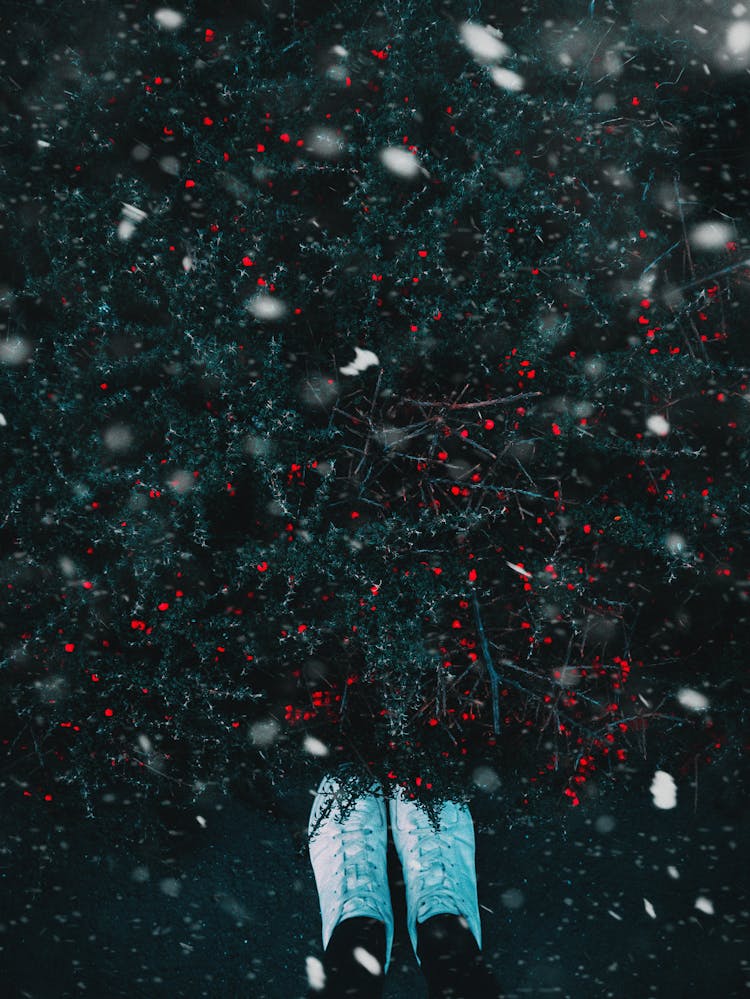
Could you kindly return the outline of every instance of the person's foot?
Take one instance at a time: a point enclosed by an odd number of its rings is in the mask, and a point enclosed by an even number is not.
[[[417,961],[421,965],[418,949],[417,925],[439,914],[452,914],[463,916],[481,951],[481,930],[475,866],[475,842],[473,822],[467,805],[450,801],[443,804],[439,816],[440,821],[437,833],[424,810],[405,796],[402,788],[397,786],[389,803],[391,829],[396,849],[402,865],[406,892],[408,930]]]
[[[445,999],[503,999],[502,989],[490,968],[486,966],[476,941],[464,917],[453,914],[440,914],[417,924],[421,968],[427,982],[430,997]]]
[[[377,781],[373,783],[368,793],[355,797],[353,791],[344,788],[335,775],[328,775],[322,779],[312,806],[308,825],[309,851],[320,902],[323,946],[327,947],[334,929],[342,920],[357,917],[368,917],[384,922],[386,931],[386,949],[385,972],[389,967],[394,931],[393,913],[387,875],[387,819],[382,786]]]

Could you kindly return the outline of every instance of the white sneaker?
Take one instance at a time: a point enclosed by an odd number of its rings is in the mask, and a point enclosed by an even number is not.
[[[389,803],[392,836],[402,865],[405,883],[407,910],[407,927],[417,961],[421,965],[417,950],[417,925],[438,914],[451,913],[464,917],[481,951],[481,928],[475,866],[475,839],[472,817],[467,806],[458,802],[445,802],[439,814],[439,830],[435,832],[426,813],[407,797],[402,788],[397,786]]]
[[[327,947],[335,927],[344,919],[355,917],[368,917],[384,922],[386,930],[386,959],[384,973],[389,969],[394,932],[394,921],[387,872],[387,819],[382,786],[376,780],[366,794],[358,797],[344,819],[341,806],[352,801],[354,792],[345,789],[335,776],[329,775],[322,779],[313,803],[308,824],[309,850],[321,907],[323,949]]]

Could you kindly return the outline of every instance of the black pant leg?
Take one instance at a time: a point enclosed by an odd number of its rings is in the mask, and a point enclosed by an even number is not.
[[[418,952],[422,971],[427,981],[429,999],[503,999],[500,987],[492,973],[485,964],[474,936],[458,915],[442,914],[417,924]]]
[[[378,920],[362,917],[354,917],[343,921],[336,926],[324,954],[323,963],[326,979],[323,991],[309,990],[307,999],[382,999],[384,983],[384,970],[386,950],[386,934],[384,924]],[[367,968],[368,954],[377,961],[378,968]],[[354,952],[362,948],[365,963],[357,959]]]

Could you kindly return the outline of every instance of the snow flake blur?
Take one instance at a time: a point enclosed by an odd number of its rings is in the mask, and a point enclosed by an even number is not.
[[[705,711],[709,706],[709,700],[703,693],[691,688],[681,688],[677,694],[678,701],[684,707],[692,711]]]
[[[469,21],[464,21],[459,27],[459,36],[463,44],[478,62],[492,62],[500,59],[510,54],[510,48],[502,39],[502,33],[492,26],[485,26]]]
[[[677,801],[677,791],[674,779],[670,774],[664,771],[657,770],[654,775],[650,788],[654,806],[660,809],[666,810],[676,807]]]
[[[160,8],[154,11],[153,17],[160,27],[170,31],[176,30],[182,26],[185,20],[184,14],[172,8]]]
[[[354,959],[366,969],[371,975],[376,976],[380,975],[382,970],[381,964],[373,954],[361,946],[356,946],[353,951]]]
[[[670,433],[670,424],[666,418],[660,414],[654,414],[648,418],[647,423],[648,430],[653,434],[662,438]]]
[[[325,986],[326,977],[322,962],[317,957],[311,956],[307,956],[305,962],[307,981],[310,988],[316,991],[322,991]]]
[[[498,86],[508,91],[516,93],[522,91],[525,85],[523,77],[516,73],[504,67],[493,67],[490,72],[493,82]]]
[[[715,221],[708,221],[695,225],[690,231],[689,236],[691,245],[696,249],[717,251],[725,248],[727,242],[733,238],[734,232],[733,227],[727,223]]]
[[[416,155],[397,147],[388,147],[380,151],[379,158],[384,167],[395,176],[404,179],[411,179],[417,177],[423,170]]]
[[[736,57],[750,57],[750,21],[746,20],[742,20],[732,23],[727,30],[726,39],[727,49],[731,56]]]
[[[22,365],[31,354],[32,350],[31,343],[20,336],[17,335],[8,337],[0,341],[0,363],[12,366]]]
[[[376,354],[372,351],[355,346],[355,357],[353,361],[346,365],[339,368],[340,372],[345,375],[355,375],[363,371],[372,366],[380,363]]]
[[[246,306],[248,310],[256,319],[264,321],[274,321],[282,318],[286,313],[287,309],[285,303],[276,297],[269,294],[259,294],[250,299]]]
[[[711,900],[704,896],[699,896],[694,903],[694,907],[700,911],[710,915],[714,915],[714,907]]]
[[[126,240],[130,239],[136,229],[137,224],[146,218],[146,212],[132,205],[124,203],[122,209],[122,218],[118,226],[118,237],[122,240]]]
[[[305,145],[311,154],[322,159],[334,160],[340,157],[345,148],[345,141],[333,129],[320,127],[316,129],[311,129],[307,134]]]
[[[329,755],[329,749],[322,741],[309,734],[305,737],[303,744],[304,749],[313,756],[321,757]]]

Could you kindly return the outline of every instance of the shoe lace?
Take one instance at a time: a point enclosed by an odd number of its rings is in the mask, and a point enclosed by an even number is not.
[[[365,819],[352,810],[356,805],[356,798],[348,796],[340,789],[331,796],[327,806],[323,808],[312,834],[313,838],[318,833],[322,819],[330,816],[332,810],[339,806],[337,842],[332,857],[340,859],[341,869],[350,889],[360,894],[374,892],[372,876],[376,865],[372,861],[369,856],[376,851],[371,839],[374,830],[367,825]]]
[[[339,846],[337,852],[342,857],[342,866],[346,874],[350,868],[354,870],[363,864],[368,866],[368,854],[374,852],[374,847],[368,838],[374,830],[349,823],[347,827],[341,830]]]
[[[412,834],[416,839],[413,849],[417,854],[419,862],[418,868],[415,872],[418,880],[419,894],[425,897],[431,893],[443,890],[452,891],[454,887],[454,881],[452,875],[453,864],[449,861],[445,863],[449,852],[440,833],[425,839],[420,839],[416,830],[411,830]]]
[[[341,867],[348,890],[353,896],[344,904],[344,909],[355,903],[354,899],[369,895],[377,897],[378,893],[374,884],[373,871],[374,865],[369,860],[369,855],[375,851],[371,841],[373,830],[350,824],[342,831],[336,854],[340,859]]]

